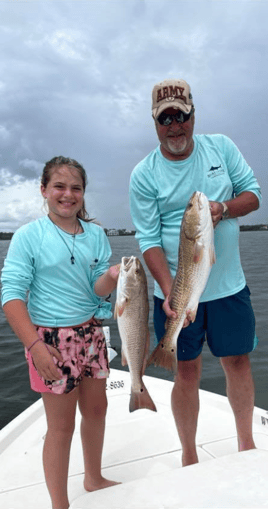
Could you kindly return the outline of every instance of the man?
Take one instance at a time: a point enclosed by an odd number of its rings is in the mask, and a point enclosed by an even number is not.
[[[158,342],[163,335],[166,317],[176,317],[169,304],[169,295],[178,264],[178,248],[180,227],[184,211],[190,197],[194,191],[202,191],[209,198],[215,234],[216,263],[212,267],[208,283],[201,297],[195,322],[189,325],[187,318],[179,336],[177,348],[178,368],[172,393],[172,409],[182,446],[182,466],[198,462],[195,441],[199,408],[199,386],[201,375],[201,353],[205,338],[213,355],[219,357],[226,377],[228,397],[234,413],[238,436],[238,447],[240,451],[255,448],[252,433],[252,419],[254,404],[254,388],[248,354],[256,347],[255,321],[245,277],[240,263],[239,246],[239,226],[237,218],[258,209],[261,198],[260,188],[254,174],[233,142],[224,135],[194,135],[195,110],[189,85],[183,79],[162,81],[153,88],[152,99],[152,112],[160,145],[136,166],[131,175],[130,188],[130,201],[132,218],[136,229],[136,235],[146,263],[155,281],[154,302],[154,325]]]

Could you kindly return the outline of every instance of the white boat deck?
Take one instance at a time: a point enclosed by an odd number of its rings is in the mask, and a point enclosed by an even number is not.
[[[123,483],[94,493],[87,493],[83,488],[83,460],[79,429],[80,416],[78,411],[75,432],[72,445],[69,478],[70,509],[165,509],[189,507],[196,508],[229,508],[268,507],[268,412],[256,408],[254,415],[254,436],[257,450],[237,454],[236,431],[233,416],[226,398],[200,390],[201,404],[197,440],[200,464],[181,469],[181,448],[170,406],[170,395],[173,384],[167,381],[145,376],[144,381],[157,407],[157,413],[144,409],[129,414],[130,373],[112,369],[107,388],[109,401],[103,458],[103,475]],[[45,484],[42,465],[43,438],[46,432],[46,423],[41,400],[39,400],[0,432],[0,507],[4,509],[50,509],[51,505]]]

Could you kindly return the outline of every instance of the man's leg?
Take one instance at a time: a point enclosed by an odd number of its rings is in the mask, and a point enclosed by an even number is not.
[[[227,393],[235,418],[238,436],[238,443],[239,451],[247,450],[255,448],[255,446],[252,434],[252,424],[254,404],[254,385],[251,370],[249,356],[245,353],[244,355],[221,357],[221,363],[226,376]]]
[[[182,446],[182,465],[185,466],[199,462],[198,461],[195,440],[196,436],[199,407],[199,388],[202,366],[202,359],[200,354],[196,359],[187,361],[178,361],[178,372],[176,376],[171,398],[172,409],[176,425]]]

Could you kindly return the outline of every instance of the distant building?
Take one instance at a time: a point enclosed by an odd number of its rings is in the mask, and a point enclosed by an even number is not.
[[[116,229],[108,229],[107,231],[107,235],[110,236],[112,236],[119,235],[119,231]]]
[[[252,225],[240,225],[240,231],[258,231],[263,230],[268,231],[268,225],[266,224],[256,224]]]

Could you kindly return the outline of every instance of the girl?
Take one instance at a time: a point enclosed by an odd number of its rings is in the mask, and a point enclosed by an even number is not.
[[[99,298],[109,294],[115,289],[120,265],[109,267],[111,252],[108,240],[102,228],[89,221],[85,208],[84,199],[86,176],[84,168],[74,160],[60,156],[54,158],[45,165],[41,182],[41,192],[48,205],[48,215],[20,228],[13,236],[2,272],[2,304],[7,319],[15,333],[25,346],[29,369],[31,388],[35,391],[42,393],[48,428],[43,449],[43,462],[46,481],[54,509],[65,509],[69,507],[67,484],[70,447],[75,424],[76,406],[78,402],[82,417],[81,430],[85,469],[84,488],[91,491],[118,484],[101,477],[101,461],[107,404],[106,393],[106,379],[109,375],[109,370],[105,340],[100,321],[111,316],[111,304]],[[28,293],[28,305],[24,304]]]

